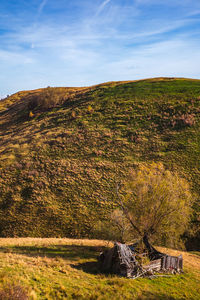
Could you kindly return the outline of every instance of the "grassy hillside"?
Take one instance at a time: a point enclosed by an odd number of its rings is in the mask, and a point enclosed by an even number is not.
[[[0,239],[0,299],[8,299],[12,300],[16,299],[16,291],[24,300],[28,297],[33,300],[40,299],[88,299],[86,300],[105,299],[158,299],[179,300],[188,299],[192,300],[199,299],[200,285],[200,259],[199,252],[195,254],[167,249],[159,248],[160,250],[172,255],[177,255],[182,253],[184,261],[184,273],[180,275],[175,275],[167,277],[159,277],[151,280],[147,278],[140,278],[135,280],[124,278],[114,275],[105,275],[99,273],[97,262],[97,257],[100,251],[111,245],[104,241],[86,240],[54,239],[43,239],[19,238],[17,239]],[[5,297],[9,295],[10,298]],[[12,297],[14,293],[15,297]]]
[[[161,161],[170,169],[175,169],[191,183],[192,188],[197,194],[199,199],[200,186],[200,81],[187,79],[159,78],[130,82],[112,82],[86,88],[50,88],[16,93],[0,102],[0,236],[33,236],[38,237],[59,236],[84,237],[91,236],[97,215],[103,216],[112,206],[113,187],[116,180],[125,180],[130,170],[142,161]],[[198,225],[198,216],[196,215],[193,223],[197,231]],[[195,205],[196,212],[199,212],[199,200]]]

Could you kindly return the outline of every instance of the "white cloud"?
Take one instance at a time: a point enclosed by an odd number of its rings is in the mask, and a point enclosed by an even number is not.
[[[200,78],[200,56],[199,45],[188,38],[190,37],[185,37],[185,39],[181,39],[181,38],[173,39],[140,47],[134,50],[133,49],[124,53],[124,54],[116,60],[109,63],[104,70],[107,75],[107,80],[113,79],[114,80],[130,80],[135,79],[162,76],[187,77]],[[120,73],[117,71],[120,70]]]
[[[97,10],[96,15],[97,16],[104,10],[105,6],[109,4],[111,1],[112,0],[104,0],[106,1],[102,1],[104,2],[99,6]]]
[[[20,65],[33,64],[34,63],[34,59],[31,56],[24,53],[21,53],[13,51],[0,50],[0,62],[3,64],[7,64],[5,63],[12,64],[14,66]]]
[[[38,10],[38,14],[39,16],[42,12],[47,3],[48,0],[42,0],[42,1],[39,6]]]

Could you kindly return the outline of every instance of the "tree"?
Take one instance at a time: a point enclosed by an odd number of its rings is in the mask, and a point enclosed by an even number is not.
[[[171,245],[178,240],[180,236],[185,230],[189,222],[192,209],[193,198],[190,192],[189,185],[185,179],[179,177],[177,173],[166,170],[162,163],[153,163],[149,164],[141,164],[137,170],[133,170],[128,181],[119,188],[119,184],[116,189],[116,202],[118,207],[121,211],[128,222],[130,226],[128,230],[131,231],[133,236],[137,237],[152,236],[155,238],[162,239],[162,243],[170,242]],[[119,227],[119,222],[123,227],[123,223],[120,223],[119,217],[117,220]]]

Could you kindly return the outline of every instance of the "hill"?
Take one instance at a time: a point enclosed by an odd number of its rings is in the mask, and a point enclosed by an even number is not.
[[[200,259],[199,252],[196,253],[182,252],[169,249],[160,248],[158,249],[172,255],[177,255],[182,254],[184,262],[184,273],[182,274],[155,278],[151,280],[147,278],[129,279],[120,277],[116,275],[107,275],[99,273],[97,261],[97,257],[100,251],[112,245],[105,241],[95,240],[51,239],[16,238],[18,239],[0,239],[0,299],[16,299],[17,294],[19,299],[86,299],[94,300],[97,299],[148,299],[192,300],[199,299],[200,275]]]
[[[0,101],[0,236],[22,236],[45,237],[55,236],[82,237],[93,237],[97,216],[104,216],[112,206],[113,188],[116,180],[124,180],[131,169],[143,161],[161,161],[170,169],[176,170],[191,183],[193,191],[199,195],[200,187],[200,80],[169,78],[157,78],[130,82],[112,82],[84,88],[50,88],[19,92]],[[196,214],[192,222],[192,228],[197,232],[194,240],[189,239],[195,249],[199,247],[197,243],[199,202],[195,203]]]

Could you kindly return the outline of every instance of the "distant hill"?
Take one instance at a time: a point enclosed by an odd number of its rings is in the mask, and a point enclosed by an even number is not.
[[[125,82],[112,82],[84,88],[50,88],[19,92],[1,101],[0,102],[0,236],[33,236],[37,237],[60,236],[80,237],[87,236],[92,236],[93,228],[97,215],[104,215],[112,205],[113,186],[116,180],[125,179],[130,170],[143,161],[161,161],[170,169],[175,169],[191,183],[193,191],[200,195],[200,80],[172,78],[156,78],[144,80]],[[197,229],[198,219],[197,214],[193,221],[193,227]],[[198,202],[195,206],[196,212],[200,211]]]

